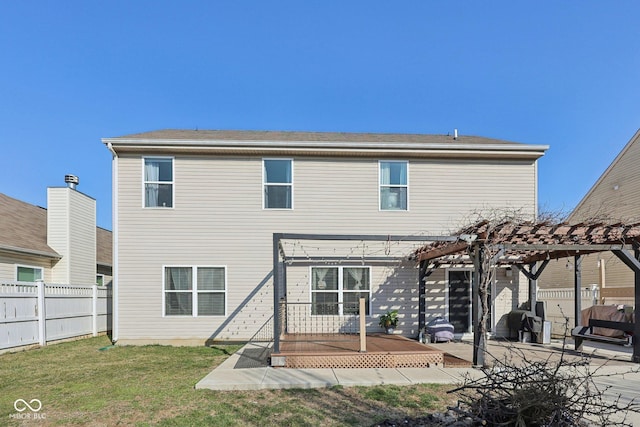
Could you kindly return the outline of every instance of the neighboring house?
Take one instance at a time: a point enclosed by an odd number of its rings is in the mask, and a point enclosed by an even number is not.
[[[448,235],[470,220],[469,215],[483,209],[518,209],[534,217],[537,204],[537,161],[549,147],[468,136],[287,132],[162,130],[102,140],[113,155],[114,251],[114,340],[120,343],[164,343],[201,344],[208,340],[248,340],[269,322],[273,312],[272,274],[273,268],[273,233],[376,235]],[[304,260],[286,268],[286,300],[306,306],[303,310],[319,321],[326,315],[347,316],[353,309],[346,304],[365,296],[368,330],[379,331],[378,316],[388,309],[399,309],[401,320],[396,332],[408,336],[418,335],[418,266],[406,258],[418,245],[337,241],[320,243],[300,240],[287,243],[281,250]],[[425,315],[456,317],[463,332],[470,331],[470,268],[440,268],[428,277]],[[495,301],[493,326],[497,332],[507,334],[504,315],[526,299],[527,283],[501,269],[493,289]],[[375,255],[389,255],[392,250],[403,258],[387,263],[376,261]]]
[[[47,199],[48,209],[37,206],[0,194],[0,282],[31,282],[42,280],[46,283],[85,285],[90,284],[109,285],[112,279],[112,232],[96,226],[95,200],[69,187],[53,187],[47,189]]]
[[[635,134],[574,209],[566,221],[570,224],[596,222],[633,224],[640,223],[640,129]],[[591,288],[593,284],[610,288],[621,287],[634,287],[634,272],[609,251],[597,254],[585,255],[582,259],[581,271],[583,288]],[[557,263],[552,263],[542,274],[539,281],[539,288],[572,288],[574,284],[574,258],[569,258]]]

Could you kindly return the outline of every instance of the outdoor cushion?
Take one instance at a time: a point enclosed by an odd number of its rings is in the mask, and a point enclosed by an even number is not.
[[[429,336],[432,342],[446,342],[454,340],[454,326],[442,317],[437,317],[428,323],[426,327],[428,336]]]

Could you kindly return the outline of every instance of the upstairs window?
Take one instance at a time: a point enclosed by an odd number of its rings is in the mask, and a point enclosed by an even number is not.
[[[23,282],[35,282],[43,279],[43,269],[39,267],[17,266],[16,273],[16,280]]]
[[[292,209],[293,186],[292,165],[292,160],[286,159],[263,159],[263,172],[264,200],[263,205],[265,209]]]
[[[144,158],[144,207],[151,208],[169,208],[173,207],[173,158]]]
[[[408,210],[408,162],[404,161],[379,161],[380,206],[380,210]]]

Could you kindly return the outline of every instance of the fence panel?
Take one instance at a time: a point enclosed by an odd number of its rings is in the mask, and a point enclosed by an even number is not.
[[[55,285],[45,284],[46,318],[46,340],[51,341],[91,334],[93,333],[93,288],[90,286]]]
[[[558,289],[539,289],[537,293],[537,301],[546,301],[546,320],[552,321],[552,335],[559,336],[570,333],[575,324],[575,294],[574,289],[568,288],[560,288]],[[597,301],[597,292],[591,289],[581,289],[581,305],[582,309],[590,307]],[[568,326],[568,331],[565,331],[565,326]],[[568,325],[566,325],[566,318],[568,318]]]
[[[84,286],[60,284],[10,282],[0,284],[0,350],[35,344],[46,345],[47,342],[108,331],[111,326],[111,287],[100,287],[93,285]]]
[[[100,332],[107,331],[112,329],[112,310],[111,287],[97,287],[97,293],[96,312],[97,310],[96,329]]]
[[[0,349],[35,344],[39,343],[38,312],[38,288],[36,284],[12,283],[0,283]]]

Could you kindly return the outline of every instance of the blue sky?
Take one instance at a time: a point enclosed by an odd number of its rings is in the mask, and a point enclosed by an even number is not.
[[[98,200],[98,225],[111,229],[111,156],[99,139],[164,128],[424,133],[477,135],[552,147],[539,162],[539,202],[544,211],[567,211],[574,207],[640,126],[640,25],[640,3],[633,1],[401,1],[64,1],[0,1],[0,193],[46,207],[46,186],[62,186],[65,173],[80,176],[79,190]]]

